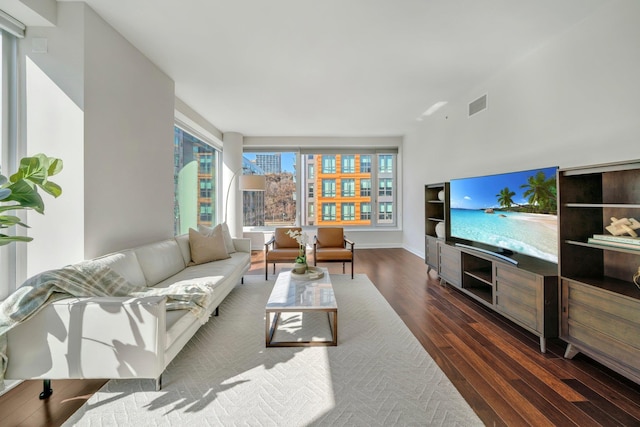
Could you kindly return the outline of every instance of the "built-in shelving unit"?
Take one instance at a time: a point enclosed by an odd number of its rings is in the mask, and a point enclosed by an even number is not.
[[[640,250],[589,243],[588,239],[595,234],[606,234],[605,227],[611,223],[611,218],[631,218],[640,219],[640,160],[568,169],[561,169],[558,176],[560,221],[561,329],[561,338],[569,343],[565,357],[571,358],[580,351],[635,381],[640,382],[640,292],[631,279],[640,267]]]
[[[449,219],[448,221],[449,211],[448,201],[449,195],[449,183],[438,183],[436,184],[430,184],[425,186],[425,262],[428,267],[428,271],[432,268],[438,272],[439,255],[436,241],[444,239],[449,235]],[[443,232],[443,236],[439,237],[436,232],[438,225]]]

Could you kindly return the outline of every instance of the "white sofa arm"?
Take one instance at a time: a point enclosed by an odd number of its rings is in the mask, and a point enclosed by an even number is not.
[[[251,239],[247,238],[232,238],[236,251],[240,252],[244,252],[251,253]]]
[[[49,304],[32,318],[10,330],[7,336],[8,364],[6,378],[11,379],[41,378],[46,379],[71,378],[158,378],[165,368],[164,359],[166,332],[166,322],[165,297],[153,296],[140,298],[120,297],[69,298]]]

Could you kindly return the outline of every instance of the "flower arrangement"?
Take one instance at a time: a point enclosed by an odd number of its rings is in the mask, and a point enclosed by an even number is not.
[[[62,188],[47,178],[58,173],[63,169],[63,160],[40,154],[34,156],[21,159],[18,171],[8,178],[0,174],[0,247],[13,242],[30,242],[33,238],[26,236],[12,236],[4,234],[1,231],[12,226],[29,227],[20,218],[14,215],[6,215],[7,211],[27,210],[31,209],[44,215],[44,203],[37,189],[41,189],[54,197],[61,196]]]
[[[300,230],[289,229],[286,233],[288,235],[298,243],[299,247],[299,254],[296,259],[296,263],[306,264],[306,247],[308,243],[308,236]]]

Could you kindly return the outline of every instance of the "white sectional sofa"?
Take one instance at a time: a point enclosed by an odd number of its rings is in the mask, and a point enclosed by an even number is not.
[[[165,311],[165,297],[157,296],[140,297],[103,297],[67,298],[47,305],[33,317],[7,332],[7,348],[8,364],[5,379],[45,379],[45,398],[49,379],[123,378],[147,378],[156,380],[156,389],[160,389],[162,372],[203,324],[188,310]],[[209,317],[250,268],[250,239],[232,239],[235,251],[229,258],[190,266],[191,259],[189,235],[174,238],[104,256],[94,260],[109,266],[132,283],[142,286],[161,288],[181,281],[206,282],[214,296],[206,310]]]

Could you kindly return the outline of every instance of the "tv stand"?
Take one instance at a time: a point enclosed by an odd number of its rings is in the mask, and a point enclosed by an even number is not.
[[[518,261],[504,254],[500,254],[500,253],[489,250],[468,245],[460,243],[455,243],[455,246],[461,247],[467,249],[480,252],[489,255],[496,257],[502,260],[510,263],[518,266]]]
[[[546,339],[558,336],[559,325],[558,294],[558,273],[556,264],[521,255],[517,265],[510,262],[516,260],[471,246],[438,241],[439,262],[438,271],[442,284],[448,284],[482,304],[498,313],[539,337],[541,353],[546,352]],[[501,262],[506,258],[509,263]]]

